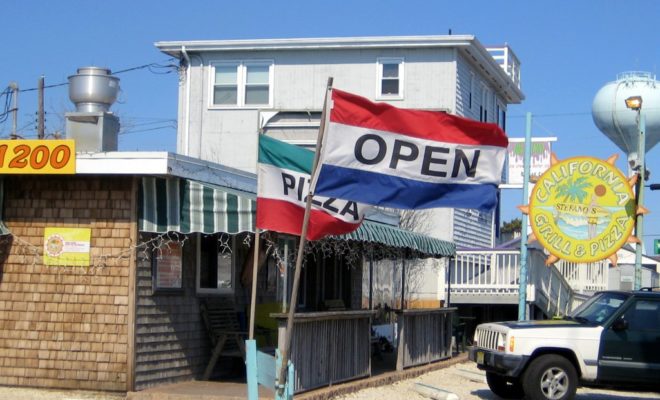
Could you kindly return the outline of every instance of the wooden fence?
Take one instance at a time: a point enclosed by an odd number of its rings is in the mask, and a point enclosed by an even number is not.
[[[371,375],[371,355],[370,333],[371,319],[375,313],[371,311],[339,311],[332,312],[296,313],[294,317],[294,324],[291,348],[291,357],[295,370],[295,393]],[[278,322],[278,346],[282,349],[286,326],[286,314],[271,314]]]
[[[396,368],[399,372],[405,368],[433,362],[451,357],[452,319],[457,309],[448,307],[436,309],[421,309],[401,310],[397,311],[398,339],[398,351]]]

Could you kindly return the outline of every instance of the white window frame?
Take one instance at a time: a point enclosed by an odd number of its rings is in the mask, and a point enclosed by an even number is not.
[[[204,288],[200,287],[201,257],[201,253],[202,233],[196,233],[196,275],[195,279],[196,285],[196,294],[217,295],[226,295],[235,293],[236,279],[236,275],[237,267],[236,269],[237,258],[235,255],[237,241],[236,240],[236,235],[232,235],[230,240],[231,244],[231,288]]]
[[[400,57],[381,57],[377,59],[377,70],[376,93],[375,99],[380,100],[404,100],[404,70],[405,72],[404,63],[404,58]],[[392,95],[382,94],[383,68],[383,64],[399,64],[399,74],[398,78],[399,82],[399,93],[396,95]]]
[[[208,99],[208,109],[262,109],[273,108],[273,93],[274,71],[274,60],[257,59],[259,60],[217,60],[209,62],[209,79],[210,87]],[[247,66],[269,66],[268,76],[269,82],[268,104],[245,104],[245,99],[247,80]],[[236,104],[214,104],[215,74],[216,66],[236,66],[237,70],[237,100]]]

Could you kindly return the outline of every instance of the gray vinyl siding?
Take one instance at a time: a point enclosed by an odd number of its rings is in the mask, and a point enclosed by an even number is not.
[[[486,247],[488,248],[492,247],[492,222],[493,212],[481,212],[474,210],[456,209],[454,215],[454,234],[453,241],[456,243],[457,247],[472,248]]]
[[[456,97],[456,114],[472,119],[479,120],[480,116],[480,106],[484,106],[484,108],[487,112],[487,122],[493,123],[497,123],[497,104],[500,103],[502,109],[506,110],[506,103],[493,87],[484,77],[479,75],[470,63],[463,57],[458,54],[456,63],[457,67],[457,73],[456,80],[457,84]],[[470,108],[469,99],[471,85],[469,80],[473,79],[472,86],[472,105]],[[486,104],[484,104],[484,88],[488,91]]]
[[[141,250],[138,254],[137,279],[135,359],[135,390],[140,390],[160,384],[192,380],[200,377],[211,353],[209,340],[201,319],[198,299],[195,295],[195,264],[187,260],[193,260],[193,239],[186,242],[183,248],[184,253],[183,288],[181,292],[164,293],[154,292],[152,288],[152,268],[150,252]]]
[[[453,110],[455,103],[456,74],[455,53],[453,49],[423,49],[359,49],[292,51],[268,51],[208,53],[192,58],[190,97],[190,113],[188,155],[248,171],[254,172],[256,167],[256,150],[259,127],[259,111],[298,110],[321,110],[328,77],[333,77],[335,88],[351,92],[381,102],[377,95],[378,84],[377,60],[383,57],[402,58],[404,63],[403,99],[387,101],[397,107],[446,110]],[[273,61],[273,103],[271,108],[218,109],[209,107],[212,78],[210,65],[214,62],[268,60]]]
[[[477,120],[479,119],[479,108],[478,104],[481,100],[477,101],[477,94],[479,79],[479,75],[476,74],[473,69],[462,56],[458,56],[456,62],[457,75],[456,76],[456,114],[469,118]],[[470,93],[472,90],[472,103],[470,108]]]

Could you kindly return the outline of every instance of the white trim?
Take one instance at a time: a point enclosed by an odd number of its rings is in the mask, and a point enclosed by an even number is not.
[[[208,98],[208,109],[256,109],[273,108],[273,103],[274,64],[274,60],[260,59],[250,60],[252,59],[244,59],[242,60],[213,60],[209,62],[209,82],[210,88]],[[229,104],[214,104],[215,72],[215,68],[220,65],[229,66],[236,66],[237,103],[233,105]],[[247,82],[247,68],[250,66],[268,66],[268,80],[269,98],[267,104],[245,104],[245,99]]]
[[[404,57],[379,57],[376,64],[377,70],[376,90],[375,99],[378,100],[404,100]],[[384,78],[383,75],[383,64],[398,64],[398,71],[399,93],[395,95],[382,94],[382,83]]]

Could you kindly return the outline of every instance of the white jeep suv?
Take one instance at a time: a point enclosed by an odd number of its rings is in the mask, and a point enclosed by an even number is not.
[[[469,349],[469,358],[477,363],[479,368],[486,371],[487,383],[493,392],[503,398],[516,398],[564,400],[573,398],[579,384],[620,386],[625,385],[660,385],[660,293],[649,290],[630,292],[610,291],[597,293],[567,317],[561,320],[508,322],[480,324],[476,329],[473,345]]]

